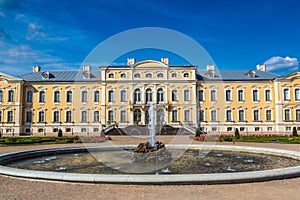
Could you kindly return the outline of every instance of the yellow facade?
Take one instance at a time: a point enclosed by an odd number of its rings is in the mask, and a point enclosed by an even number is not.
[[[170,66],[168,59],[164,58],[162,62],[150,60],[141,61],[136,63],[134,59],[129,59],[128,66],[115,66],[101,67],[93,72],[89,66],[84,66],[82,71],[76,72],[61,71],[45,72],[40,71],[40,67],[35,66],[32,73],[17,78],[1,73],[0,79],[0,111],[1,135],[50,135],[61,129],[65,135],[72,135],[77,134],[82,135],[97,134],[112,124],[116,124],[121,128],[136,124],[143,126],[149,123],[148,110],[151,104],[155,104],[156,116],[155,124],[163,126],[167,125],[178,127],[184,127],[190,130],[198,127],[210,133],[232,133],[236,127],[243,133],[291,133],[292,127],[299,127],[300,115],[300,73],[296,72],[282,77],[272,75],[266,72],[264,66],[259,65],[257,70],[251,70],[246,73],[240,71],[224,72],[215,70],[214,66],[208,66],[206,71],[198,72],[196,66]],[[14,99],[8,99],[10,94],[13,90]]]

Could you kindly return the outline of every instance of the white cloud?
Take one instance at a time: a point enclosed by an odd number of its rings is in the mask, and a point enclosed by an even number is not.
[[[63,61],[61,59],[33,49],[28,45],[22,44],[16,45],[18,44],[12,44],[1,42],[0,43],[0,71],[5,73],[14,74],[22,74],[31,71],[31,66],[38,64],[38,65],[48,63],[52,63],[59,62]]]
[[[286,57],[275,56],[265,61],[264,64],[266,64],[268,72],[269,71],[279,71],[283,70],[294,71],[298,69],[298,63],[299,65],[297,58],[292,58],[288,56]]]

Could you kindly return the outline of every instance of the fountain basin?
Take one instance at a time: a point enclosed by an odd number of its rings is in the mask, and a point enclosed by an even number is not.
[[[209,184],[232,183],[240,183],[271,180],[295,177],[300,176],[300,166],[268,170],[260,171],[226,173],[200,174],[161,174],[157,175],[139,174],[114,174],[110,175],[104,174],[89,174],[71,173],[42,171],[37,171],[13,168],[1,165],[0,168],[0,174],[18,177],[38,179],[49,180],[94,183],[108,183],[131,184]],[[0,156],[0,163],[3,164],[17,160],[21,158],[24,159],[39,156],[46,156],[55,154],[76,153],[91,151],[111,151],[117,149],[135,148],[135,145],[121,145],[117,146],[84,147],[59,148],[35,150],[31,151],[26,151],[13,153]],[[283,157],[300,161],[300,152],[289,151],[283,150],[264,148],[233,146],[224,146],[218,145],[214,146],[198,145],[165,145],[169,149],[191,149],[225,151],[260,154]]]

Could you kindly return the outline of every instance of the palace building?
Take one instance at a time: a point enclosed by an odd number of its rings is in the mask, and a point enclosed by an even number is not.
[[[300,130],[300,72],[295,72],[282,77],[278,75],[267,72],[265,65],[258,65],[255,70],[217,70],[214,65],[208,65],[206,69],[198,71],[197,66],[170,66],[168,58],[164,58],[160,61],[148,60],[137,62],[131,57],[126,66],[109,66],[93,69],[89,66],[84,66],[80,71],[44,71],[38,66],[33,66],[33,72],[16,77],[0,72],[0,136],[35,135],[46,135],[57,132],[60,128],[65,135],[77,134],[81,135],[92,134],[98,134],[103,128],[116,123],[120,129],[135,124],[142,126],[149,124],[149,116],[148,111],[150,104],[154,104],[156,115],[155,123],[177,127],[201,128],[209,133],[233,133],[236,127],[243,133],[291,133],[293,126]]]

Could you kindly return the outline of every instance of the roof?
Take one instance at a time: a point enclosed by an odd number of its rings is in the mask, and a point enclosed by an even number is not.
[[[271,80],[279,77],[279,75],[264,71],[256,70],[225,70],[215,71],[215,73],[213,76],[206,70],[200,70],[199,72],[198,70],[197,79],[200,80],[220,80],[227,81],[232,80],[239,81],[243,81],[264,80]],[[248,73],[252,73],[255,74],[251,77],[252,76]]]
[[[84,75],[83,71],[49,71],[49,79],[44,79],[42,75],[44,72],[29,73],[24,75],[19,76],[19,78],[29,82],[40,82],[44,81],[49,82],[70,82],[83,81],[87,82],[94,81],[100,81],[101,79],[100,72],[101,74],[100,70],[98,71],[91,71],[88,79]]]

